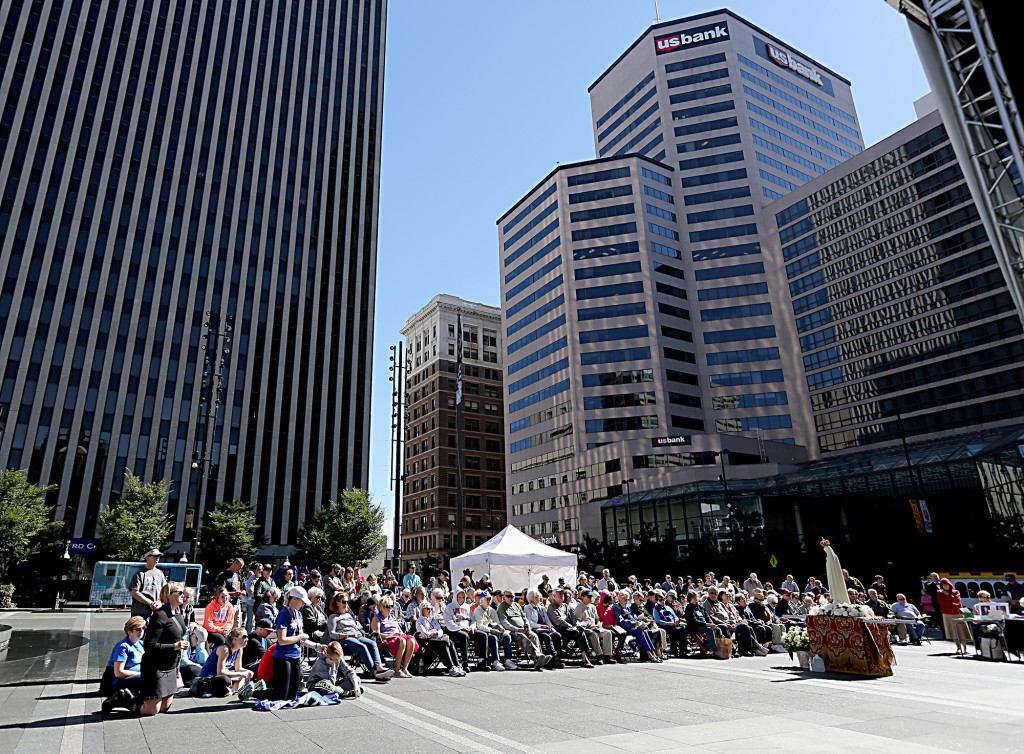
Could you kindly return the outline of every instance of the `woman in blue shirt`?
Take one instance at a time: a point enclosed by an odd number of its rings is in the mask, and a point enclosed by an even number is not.
[[[109,712],[116,706],[126,706],[126,702],[130,701],[139,690],[140,682],[140,669],[143,652],[142,638],[146,624],[145,619],[140,616],[134,616],[128,620],[124,626],[125,638],[119,641],[114,647],[100,683],[100,693],[108,698],[103,704],[104,711]]]
[[[297,695],[301,676],[301,644],[309,638],[304,632],[304,623],[300,612],[303,606],[312,605],[303,587],[292,587],[286,594],[286,605],[277,616],[275,624],[278,638],[273,650],[273,679],[274,689],[273,698],[292,702]]]
[[[251,683],[253,672],[243,667],[241,661],[242,650],[249,639],[243,628],[234,628],[227,635],[225,644],[218,646],[207,658],[200,673],[200,678],[208,679],[204,689],[217,697],[225,697],[233,690],[237,690],[243,699],[254,690]]]

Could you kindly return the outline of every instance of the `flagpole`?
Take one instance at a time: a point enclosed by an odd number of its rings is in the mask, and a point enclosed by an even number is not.
[[[456,540],[453,544],[453,550],[457,556],[463,552],[464,530],[463,461],[463,373],[464,369],[463,352],[463,330],[460,310],[457,315],[457,374],[456,397],[457,465],[457,529]]]

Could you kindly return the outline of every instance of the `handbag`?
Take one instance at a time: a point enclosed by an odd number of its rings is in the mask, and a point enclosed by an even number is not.
[[[730,659],[732,655],[733,640],[730,638],[717,638],[716,641],[715,657],[721,659]]]

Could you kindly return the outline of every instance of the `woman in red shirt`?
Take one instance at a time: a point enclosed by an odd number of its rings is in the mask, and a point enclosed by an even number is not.
[[[963,606],[961,600],[960,592],[954,589],[951,581],[947,578],[942,578],[939,583],[940,588],[936,595],[939,610],[942,616],[943,625],[945,636],[954,640],[958,654],[966,654],[968,643],[971,639],[970,633],[965,623],[955,623],[956,619],[962,617]]]

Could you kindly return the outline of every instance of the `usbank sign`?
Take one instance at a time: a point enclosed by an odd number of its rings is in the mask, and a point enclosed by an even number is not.
[[[654,40],[657,54],[662,54],[674,52],[684,49],[705,45],[729,38],[729,34],[727,22],[723,22],[695,28],[684,31],[658,37]]]
[[[787,68],[804,77],[819,86],[823,86],[823,82],[818,72],[803,64],[797,61],[793,55],[781,49],[770,43],[766,43],[767,51],[769,58],[777,65],[781,67]]]

